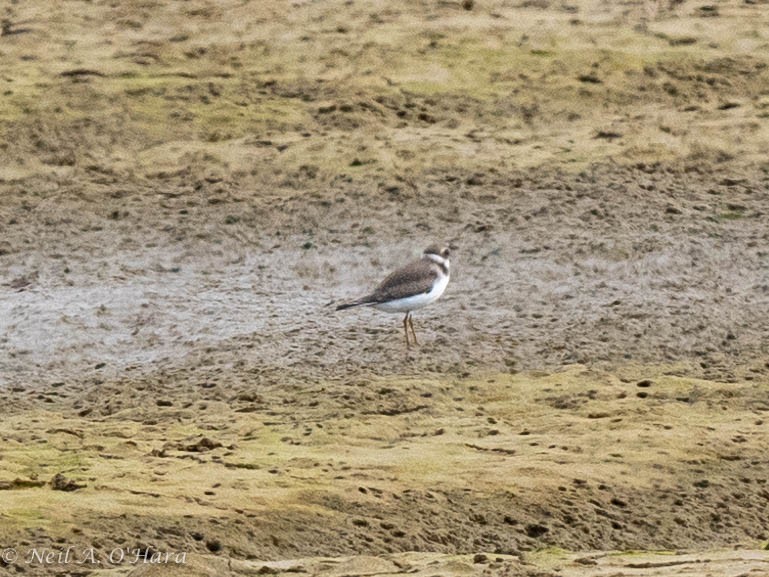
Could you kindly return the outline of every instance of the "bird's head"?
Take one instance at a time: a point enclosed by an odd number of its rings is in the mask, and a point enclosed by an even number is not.
[[[424,250],[423,256],[440,264],[448,265],[449,262],[450,250],[448,246],[441,246],[434,243]]]

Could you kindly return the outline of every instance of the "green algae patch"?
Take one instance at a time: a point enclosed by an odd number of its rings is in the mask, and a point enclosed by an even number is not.
[[[548,570],[556,570],[563,567],[564,563],[569,561],[572,554],[567,550],[556,547],[546,547],[528,553],[524,556],[524,560],[535,565],[540,568]]]
[[[490,373],[463,377],[381,377],[356,384],[314,383],[301,390],[277,386],[260,389],[258,404],[241,413],[237,394],[230,402],[211,401],[201,413],[136,400],[111,415],[88,419],[60,410],[16,412],[0,426],[6,442],[0,506],[5,536],[33,530],[66,537],[76,526],[84,539],[94,538],[110,525],[131,533],[142,527],[154,527],[168,544],[198,543],[202,549],[212,531],[228,549],[269,553],[273,536],[281,543],[291,542],[297,557],[312,550],[315,542],[376,543],[398,550],[432,547],[453,552],[479,531],[495,537],[498,549],[526,547],[536,567],[569,567],[569,550],[583,549],[584,538],[636,543],[644,549],[659,551],[666,542],[701,543],[702,533],[687,529],[711,520],[711,541],[731,529],[712,518],[738,477],[749,501],[760,493],[762,473],[741,466],[760,458],[765,446],[765,431],[753,412],[763,401],[763,385],[755,381],[724,383],[686,377],[686,366],[628,366],[611,370],[572,365],[555,372]],[[731,509],[732,516],[749,525],[759,522],[753,507]],[[591,519],[611,518],[611,530]],[[655,530],[638,531],[647,521]]]
[[[273,175],[272,184],[292,186],[306,165],[320,167],[311,179],[331,184],[336,176],[377,180],[433,169],[460,168],[468,172],[488,172],[501,166],[521,168],[557,165],[574,172],[596,162],[663,162],[696,156],[703,141],[721,154],[760,162],[769,134],[759,117],[768,68],[760,50],[761,17],[735,11],[702,27],[699,17],[668,12],[653,20],[636,6],[628,9],[575,6],[575,12],[507,6],[490,7],[487,13],[457,14],[447,5],[380,12],[361,5],[349,19],[351,7],[331,5],[281,11],[278,7],[234,5],[221,10],[248,23],[259,13],[259,24],[239,31],[237,41],[219,20],[199,28],[165,8],[158,10],[152,29],[176,31],[167,37],[137,38],[150,29],[145,14],[125,18],[134,25],[115,28],[114,15],[106,7],[90,7],[88,20],[60,13],[48,22],[58,50],[7,37],[5,78],[1,79],[0,133],[10,144],[3,173],[11,177],[27,174],[36,159],[49,172],[86,166],[106,158],[132,169],[143,169],[147,152],[177,142],[191,148],[224,143],[242,159],[252,154],[248,141],[272,142],[290,154],[261,154],[233,165],[233,170]],[[92,19],[106,18],[111,31],[111,42],[101,42]],[[723,88],[728,86],[731,102],[719,102]],[[195,164],[188,158],[180,168]]]

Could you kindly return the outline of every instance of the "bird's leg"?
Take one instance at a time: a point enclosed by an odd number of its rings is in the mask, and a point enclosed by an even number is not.
[[[408,348],[410,348],[410,345],[408,331],[408,322],[410,313],[407,312],[405,317],[404,318],[403,323],[406,340],[407,349]]]
[[[418,344],[413,324],[413,318],[414,317],[409,314],[409,323],[413,337],[414,344],[418,346]]]

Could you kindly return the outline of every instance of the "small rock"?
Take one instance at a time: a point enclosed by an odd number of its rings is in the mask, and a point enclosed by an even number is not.
[[[531,538],[538,538],[550,531],[549,528],[543,525],[539,524],[528,524],[525,530],[527,535]]]
[[[593,73],[588,74],[583,74],[578,76],[578,80],[581,82],[586,83],[599,84],[603,82],[598,76]]]
[[[74,491],[86,487],[86,484],[80,484],[72,480],[67,478],[61,473],[57,473],[52,479],[50,483],[53,490],[56,490],[68,492]]]
[[[206,547],[210,552],[214,552],[214,553],[219,551],[222,549],[222,545],[220,541],[215,539],[206,542]]]
[[[182,450],[190,452],[205,452],[217,448],[222,447],[222,443],[213,440],[207,437],[203,437],[194,443],[187,445],[182,446],[181,449]]]

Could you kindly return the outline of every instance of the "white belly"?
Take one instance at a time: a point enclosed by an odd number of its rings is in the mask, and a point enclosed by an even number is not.
[[[394,313],[409,312],[423,307],[435,301],[442,295],[446,288],[449,281],[449,275],[444,275],[435,283],[430,291],[426,293],[422,293],[408,297],[384,303],[380,303],[371,305],[378,310]]]

